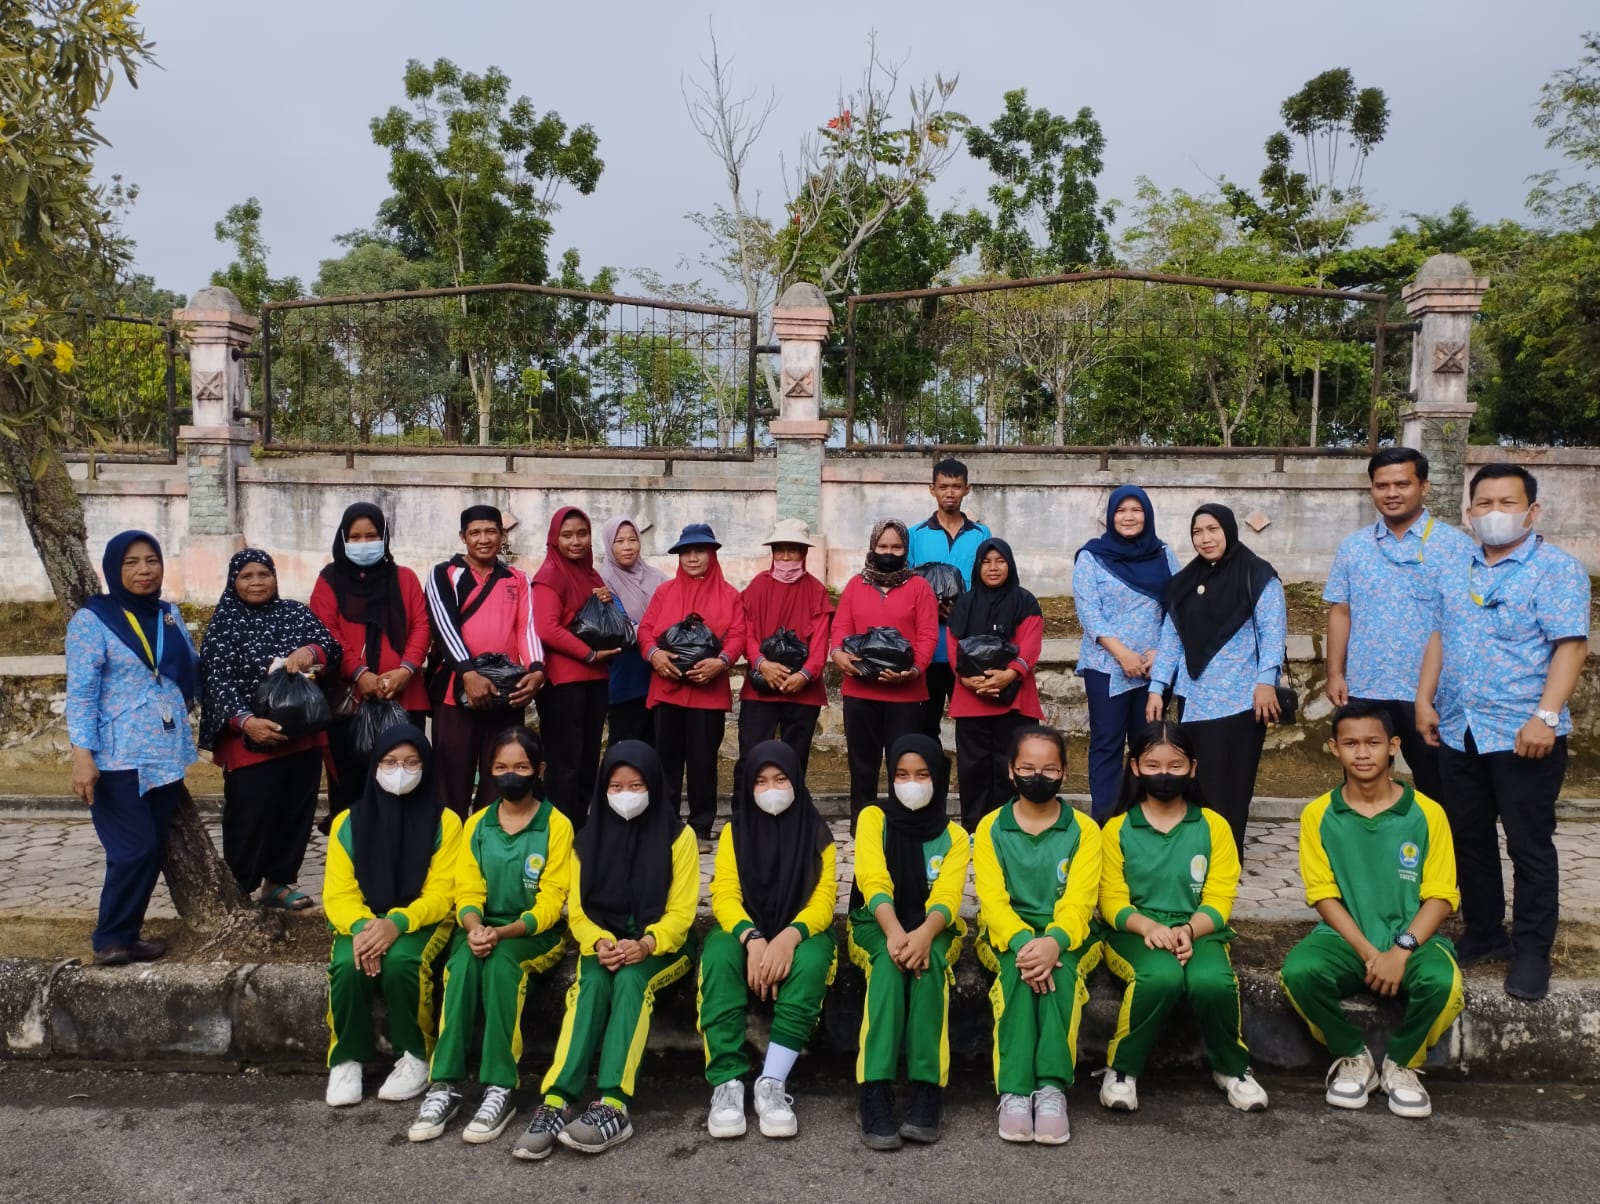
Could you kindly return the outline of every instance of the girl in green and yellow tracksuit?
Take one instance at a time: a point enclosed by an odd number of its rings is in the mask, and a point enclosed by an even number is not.
[[[947,818],[950,764],[938,742],[920,733],[898,739],[890,749],[891,790],[887,801],[864,808],[857,819],[854,886],[848,924],[848,955],[867,977],[856,1074],[860,1087],[859,1119],[864,1143],[875,1149],[897,1149],[904,1141],[933,1142],[942,1130],[942,1095],[949,1069],[948,1002],[953,970],[967,926],[959,915],[970,856],[969,839],[959,824]],[[895,1121],[892,1087],[903,1048],[911,1093],[903,1123]]]
[[[717,927],[705,939],[699,971],[698,1026],[704,1041],[707,1079],[713,1089],[707,1129],[712,1137],[733,1138],[746,1132],[743,1076],[751,1067],[745,1051],[746,1010],[751,992],[775,1005],[763,1068],[754,1085],[754,1105],[762,1135],[779,1138],[795,1136],[797,1123],[785,1082],[816,1023],[838,962],[833,920],[837,896],[836,846],[804,785],[798,754],[782,741],[757,743],[742,762],[730,822],[722,829],[709,893]]]
[[[566,900],[573,836],[571,822],[542,795],[543,756],[539,736],[517,725],[500,733],[490,751],[497,801],[472,815],[464,826],[456,873],[456,931],[446,963],[439,1035],[430,1064],[430,1086],[408,1135],[413,1142],[436,1139],[459,1110],[472,1030],[481,1013],[484,1030],[478,1077],[484,1090],[481,1106],[462,1134],[467,1143],[495,1140],[515,1113],[510,1093],[519,1083],[518,1064],[522,1050],[521,1019],[529,975],[551,969],[564,955],[566,926],[562,914]]]
[[[1099,945],[1088,939],[1101,868],[1100,833],[1094,822],[1059,799],[1066,762],[1065,740],[1055,728],[1023,727],[1013,735],[1010,756],[1013,799],[980,821],[972,845],[980,928],[977,951],[980,962],[996,974],[989,996],[994,1014],[994,1077],[999,1096],[999,1135],[1005,1141],[1063,1145],[1070,1136],[1065,1091],[1074,1078],[1079,1019],[1088,994],[1083,979],[1098,959]]]
[[[1149,725],[1132,739],[1118,810],[1105,824],[1099,904],[1105,963],[1127,985],[1103,1075],[1099,1101],[1108,1109],[1137,1110],[1136,1082],[1165,1018],[1180,1000],[1187,1000],[1199,1023],[1215,1082],[1239,1111],[1261,1111],[1267,1107],[1267,1094],[1254,1079],[1242,1035],[1239,984],[1231,962],[1229,917],[1238,887],[1240,864],[1231,829],[1224,817],[1194,802],[1196,761],[1192,741],[1179,725],[1163,721]]]
[[[629,1112],[657,991],[689,973],[688,943],[701,883],[695,835],[673,811],[656,752],[640,741],[621,741],[609,749],[603,760],[585,824],[575,840],[569,876],[568,923],[580,954],[576,979],[570,988],[553,1062],[542,1083],[543,1102],[512,1154],[533,1161],[549,1156],[557,1142],[583,1153],[599,1153],[633,1136]],[[570,1108],[586,1084],[598,1050],[596,1082],[600,1096],[574,1120]]]
[[[386,730],[374,748],[362,797],[333,821],[329,834],[323,895],[325,915],[334,935],[328,967],[329,1080],[326,1098],[331,1107],[360,1103],[363,1065],[377,1054],[371,1006],[375,990],[381,989],[388,1006],[389,1042],[400,1056],[378,1094],[381,1100],[406,1100],[420,1094],[427,1085],[427,1061],[434,1041],[433,970],[453,931],[450,915],[460,831],[460,820],[442,808],[433,780],[431,746],[420,730],[405,723]]]

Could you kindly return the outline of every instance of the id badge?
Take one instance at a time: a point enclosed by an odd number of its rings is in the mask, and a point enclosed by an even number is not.
[[[160,710],[160,714],[164,731],[174,731],[176,726],[174,715],[169,707],[163,706]]]

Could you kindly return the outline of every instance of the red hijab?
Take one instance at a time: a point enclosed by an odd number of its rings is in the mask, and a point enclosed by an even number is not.
[[[652,600],[652,606],[660,605],[663,631],[692,613],[700,615],[710,630],[720,638],[724,638],[732,627],[741,607],[740,594],[724,578],[716,551],[708,551],[709,561],[706,573],[700,578],[690,577],[680,564],[674,577],[661,586]]]
[[[561,625],[567,626],[596,589],[605,588],[605,583],[594,566],[592,539],[593,528],[587,515],[577,507],[567,506],[557,510],[551,520],[547,536],[547,556],[531,580],[535,586],[542,585],[554,590],[561,603]],[[589,555],[577,561],[567,559],[559,549],[559,534],[565,522],[576,515],[591,527],[591,545]]]

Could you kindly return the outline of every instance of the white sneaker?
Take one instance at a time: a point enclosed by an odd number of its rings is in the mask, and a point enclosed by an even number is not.
[[[1101,1072],[1102,1078],[1098,1101],[1107,1109],[1132,1112],[1138,1110],[1136,1076],[1122,1073],[1108,1067]]]
[[[742,1080],[734,1079],[717,1085],[713,1090],[707,1126],[710,1136],[719,1139],[729,1139],[743,1136],[747,1129],[745,1106],[745,1089]]]
[[[793,1100],[785,1091],[785,1082],[766,1076],[757,1079],[754,1089],[754,1106],[759,1122],[760,1133],[769,1138],[786,1138],[795,1136],[798,1130],[797,1119],[792,1107]]]
[[[498,1138],[516,1113],[516,1107],[512,1101],[510,1089],[500,1086],[487,1086],[484,1092],[479,1108],[464,1130],[462,1136],[465,1142],[476,1144],[491,1142]]]
[[[1268,1106],[1268,1094],[1253,1077],[1253,1073],[1248,1067],[1241,1076],[1235,1077],[1213,1072],[1213,1081],[1218,1088],[1226,1092],[1229,1104],[1236,1109],[1245,1112],[1264,1112]]]
[[[1054,1086],[1041,1088],[1032,1094],[1034,1142],[1039,1144],[1056,1145],[1066,1144],[1070,1137],[1068,1104],[1064,1091]]]
[[[334,1066],[330,1069],[325,1101],[329,1107],[344,1107],[358,1104],[362,1101],[363,1068],[361,1062],[347,1061]]]
[[[1348,1109],[1361,1109],[1367,1105],[1371,1091],[1379,1086],[1380,1080],[1369,1050],[1364,1048],[1357,1056],[1338,1059],[1330,1068],[1326,1077],[1325,1101],[1332,1106]]]
[[[1421,1072],[1399,1065],[1385,1056],[1382,1068],[1381,1081],[1382,1089],[1387,1096],[1389,1109],[1395,1115],[1407,1118],[1428,1118],[1432,1112],[1430,1096],[1418,1079]]]
[[[429,1082],[429,1067],[427,1062],[409,1053],[403,1053],[396,1062],[393,1069],[378,1091],[378,1099],[386,1101],[403,1101],[412,1099],[423,1093]]]
[[[1008,1142],[1023,1143],[1032,1143],[1034,1139],[1033,1101],[1030,1095],[1003,1093],[998,1104],[998,1132],[1001,1139]]]

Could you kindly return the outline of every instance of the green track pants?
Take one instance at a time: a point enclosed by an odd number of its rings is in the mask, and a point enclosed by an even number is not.
[[[1047,1085],[1067,1089],[1074,1080],[1079,1024],[1088,993],[1084,979],[1099,960],[1099,945],[1091,941],[1073,951],[1061,951],[1060,964],[1053,973],[1054,991],[1039,993],[1021,979],[1012,950],[996,950],[988,941],[979,940],[978,961],[996,975],[988,993],[994,1018],[993,1069],[996,1090],[1002,1094],[1028,1095]]]
[[[697,1001],[697,1026],[702,1036],[708,1082],[713,1086],[747,1075],[751,1067],[746,1044],[746,1010],[749,1002],[746,950],[736,937],[719,928],[707,935],[701,954]],[[778,988],[770,1034],[770,1042],[797,1051],[803,1049],[820,1016],[826,992],[836,973],[837,945],[831,929],[801,940],[794,952],[790,972]]]
[[[559,963],[566,950],[564,927],[549,932],[500,940],[486,957],[476,957],[460,928],[452,940],[445,968],[439,1032],[429,1068],[432,1081],[458,1083],[467,1077],[468,1047],[480,1007],[485,1021],[478,1076],[481,1085],[514,1088],[519,1084],[518,1065],[522,1051],[521,1018],[530,974],[545,972]]]
[[[905,972],[889,956],[886,935],[875,921],[851,922],[847,929],[849,960],[864,972],[866,984],[856,1072],[858,1083],[895,1080],[903,1047],[908,1080],[946,1086],[949,1067],[948,1003],[954,964],[960,952],[961,936],[947,928],[932,940],[928,969],[916,975]]]
[[[1103,936],[1106,965],[1127,984],[1106,1062],[1114,1070],[1130,1075],[1141,1074],[1165,1019],[1180,1001],[1187,1000],[1198,1022],[1209,1063],[1214,1071],[1235,1078],[1249,1068],[1250,1053],[1242,1038],[1240,992],[1229,950],[1230,932],[1208,934],[1195,941],[1193,957],[1183,966],[1170,951],[1149,949],[1140,935],[1116,930]]]
[[[383,957],[379,976],[370,977],[355,964],[351,935],[334,935],[328,966],[329,991],[327,1021],[330,1034],[328,1061],[329,1067],[351,1061],[368,1062],[378,1055],[371,1007],[375,995],[380,988],[387,1003],[389,1043],[394,1051],[428,1059],[435,1039],[433,971],[455,928],[449,921],[401,934]]]

